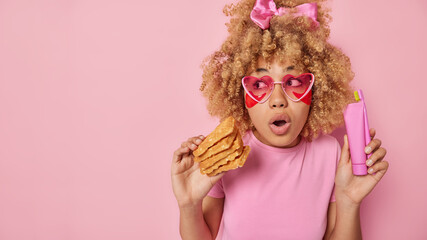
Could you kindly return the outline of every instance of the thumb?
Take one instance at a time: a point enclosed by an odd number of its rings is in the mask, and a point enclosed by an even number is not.
[[[344,136],[344,142],[341,152],[341,156],[340,161],[343,161],[343,163],[346,163],[350,161],[350,154],[349,149],[348,138],[347,134],[345,135]]]
[[[213,186],[224,176],[225,172],[223,172],[221,173],[211,177],[210,178],[212,186]]]

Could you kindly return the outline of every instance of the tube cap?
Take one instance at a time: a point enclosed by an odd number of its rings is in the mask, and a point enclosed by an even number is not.
[[[369,174],[367,172],[367,166],[364,164],[353,164],[352,167],[354,176],[355,175],[365,175]]]

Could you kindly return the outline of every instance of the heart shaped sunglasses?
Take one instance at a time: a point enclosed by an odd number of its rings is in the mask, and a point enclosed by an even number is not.
[[[242,78],[242,84],[244,89],[249,96],[255,101],[259,103],[263,103],[268,100],[271,95],[274,88],[274,84],[281,84],[282,88],[284,92],[292,101],[297,102],[306,96],[312,88],[314,81],[314,75],[311,73],[304,73],[296,77],[290,74],[284,76],[281,82],[275,82],[270,76],[266,75],[260,78],[252,76],[246,76]]]

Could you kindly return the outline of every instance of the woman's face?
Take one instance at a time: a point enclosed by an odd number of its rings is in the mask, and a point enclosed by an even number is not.
[[[300,133],[308,117],[310,106],[302,101],[295,102],[289,99],[283,91],[280,84],[275,84],[274,89],[269,99],[263,103],[257,103],[253,107],[245,96],[246,107],[252,122],[255,127],[254,134],[260,141],[267,145],[278,147],[288,148],[297,145],[301,139]],[[266,75],[270,76],[275,82],[281,82],[283,77],[289,73],[296,77],[304,72],[295,69],[295,68],[288,60],[281,65],[273,60],[268,68],[267,63],[262,57],[258,61],[258,67],[253,71],[246,74],[248,76],[254,76],[259,78]],[[287,120],[285,125],[284,119]]]

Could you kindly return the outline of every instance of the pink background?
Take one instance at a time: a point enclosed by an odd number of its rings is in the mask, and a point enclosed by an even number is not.
[[[100,239],[179,239],[178,222],[179,213],[170,182],[170,165],[173,151],[188,137],[209,133],[217,124],[217,120],[209,116],[205,108],[205,101],[198,90],[201,80],[200,61],[220,46],[226,35],[225,18],[221,12],[226,0],[206,1],[195,0],[179,1],[103,1],[99,0],[47,1],[0,0],[0,240],[26,239],[44,240],[71,239],[87,240]],[[388,173],[364,201],[361,208],[361,220],[364,239],[427,239],[427,184],[425,146],[427,107],[425,103],[427,38],[427,2],[422,0],[336,1],[331,2],[333,21],[331,28],[331,42],[342,48],[351,59],[356,76],[353,85],[364,90],[367,103],[370,123],[388,151],[386,159],[391,164]],[[342,143],[343,129],[339,129],[332,134]]]

